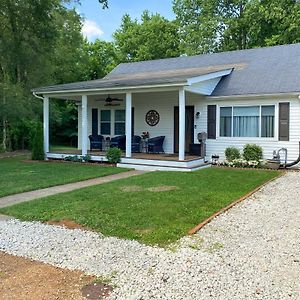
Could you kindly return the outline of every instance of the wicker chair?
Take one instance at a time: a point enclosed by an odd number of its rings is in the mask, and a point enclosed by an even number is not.
[[[131,146],[131,150],[133,153],[137,153],[141,152],[141,137],[136,135],[135,135],[133,136],[132,137]]]
[[[148,152],[151,153],[164,153],[163,146],[164,141],[165,137],[166,136],[159,136],[152,138],[148,140]]]
[[[92,151],[93,149],[100,150],[101,152],[103,143],[104,137],[101,135],[89,135],[90,145],[90,150]]]
[[[122,135],[118,136],[111,138],[110,147],[113,148],[118,148],[122,150],[123,151],[125,151],[126,145],[126,137],[125,135]]]

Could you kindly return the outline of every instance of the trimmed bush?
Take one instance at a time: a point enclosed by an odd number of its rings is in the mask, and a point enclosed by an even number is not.
[[[257,161],[257,162],[261,160],[263,156],[263,152],[262,147],[258,146],[260,145],[252,144],[246,144],[244,147],[243,152],[243,156],[245,160],[250,161]]]
[[[32,138],[31,142],[32,148],[32,160],[44,160],[45,156],[44,157],[43,140],[43,128],[41,123],[37,123],[33,130]]]
[[[65,162],[66,161],[75,162],[89,162],[91,160],[91,156],[88,154],[84,156],[73,155],[64,157]]]
[[[122,150],[118,148],[111,148],[107,151],[106,156],[106,157],[109,163],[117,164],[121,160]]]
[[[241,158],[241,155],[239,149],[238,149],[234,147],[227,147],[225,151],[226,160],[229,161],[231,161],[236,160]]]

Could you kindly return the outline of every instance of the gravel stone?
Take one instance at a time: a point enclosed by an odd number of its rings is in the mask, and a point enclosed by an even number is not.
[[[300,299],[300,172],[290,172],[266,186],[241,203],[216,218],[199,232],[193,236],[183,238],[168,249],[147,246],[134,241],[124,240],[78,229],[72,230],[66,228],[34,222],[21,222],[17,220],[0,220],[0,250],[11,254],[33,259],[68,269],[78,269],[90,274],[111,278],[112,282],[116,286],[109,299],[143,300],[148,299],[229,299],[233,300],[248,299],[278,300],[287,299]]]

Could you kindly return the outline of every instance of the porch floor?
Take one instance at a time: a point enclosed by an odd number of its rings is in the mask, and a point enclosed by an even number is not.
[[[160,154],[140,153],[132,153],[132,157],[130,158],[139,159],[155,160],[174,161],[178,161],[178,154]],[[54,151],[50,151],[50,153],[59,154],[73,154],[81,155],[81,150],[79,149],[63,149],[59,151],[58,150]],[[88,151],[88,154],[94,156],[106,156],[106,152],[104,151],[98,151],[92,150],[94,151]],[[196,160],[201,158],[202,157],[198,156],[186,154],[185,157],[185,162]],[[125,157],[125,153],[123,153],[121,157]]]

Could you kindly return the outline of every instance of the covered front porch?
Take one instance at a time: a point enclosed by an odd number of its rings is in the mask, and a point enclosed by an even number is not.
[[[201,115],[197,107],[204,97],[212,92],[222,76],[229,74],[231,70],[222,70],[195,77],[176,78],[176,82],[170,82],[166,84],[157,84],[119,87],[115,81],[113,87],[107,86],[95,89],[89,88],[81,89],[67,89],[61,88],[56,91],[54,86],[43,93],[44,113],[44,150],[47,158],[61,159],[70,155],[90,155],[93,161],[106,161],[105,151],[112,146],[111,142],[116,136],[123,137],[124,146],[120,148],[124,151],[119,166],[139,169],[158,170],[178,170],[191,171],[207,165],[204,151],[200,149],[197,137],[200,132],[198,128],[200,122],[206,122],[207,115]],[[49,102],[51,98],[66,100],[74,100],[78,105],[78,149],[72,153],[49,151]],[[162,136],[163,143],[160,148],[150,149],[150,139]],[[101,138],[101,146],[96,149],[92,149],[91,136]],[[150,135],[140,141],[140,146],[133,148],[133,139],[145,134]]]

